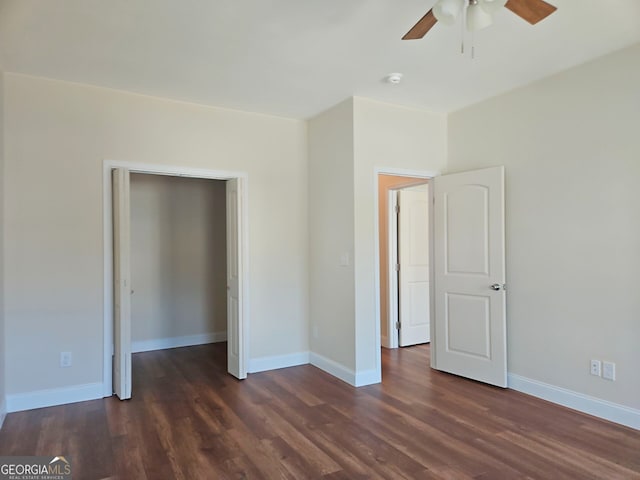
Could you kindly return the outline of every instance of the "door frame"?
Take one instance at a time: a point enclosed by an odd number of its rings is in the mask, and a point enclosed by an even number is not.
[[[202,169],[182,166],[176,166],[109,160],[104,160],[103,165],[103,268],[104,275],[103,284],[103,334],[104,338],[103,353],[103,397],[109,397],[113,395],[113,371],[112,358],[114,349],[113,320],[113,234],[111,171],[116,168],[125,168],[134,173],[218,180],[238,179],[241,189],[240,217],[241,233],[239,255],[242,267],[240,273],[241,277],[242,307],[243,314],[239,326],[243,333],[240,348],[240,353],[246,370],[248,363],[249,353],[248,349],[250,325],[249,294],[249,252],[248,235],[249,217],[248,210],[249,188],[248,176],[247,172]],[[244,371],[244,378],[248,372]]]
[[[390,167],[374,167],[374,233],[375,251],[374,286],[376,299],[375,303],[376,341],[376,350],[378,370],[382,372],[381,357],[381,330],[380,287],[380,252],[379,199],[379,175],[392,175],[409,177],[422,178],[428,181],[441,174],[439,171],[431,171],[407,169]],[[433,195],[433,188],[429,188],[429,263],[430,297],[434,299],[434,270],[433,266],[434,250]],[[437,368],[435,354],[436,346],[433,340],[430,344],[431,368]],[[430,321],[430,331],[431,339],[435,339],[435,321]],[[430,304],[430,313],[432,320],[436,314],[433,300]],[[391,329],[391,320],[387,327]]]
[[[388,320],[387,328],[388,348],[392,349],[399,348],[399,331],[395,326],[397,322],[402,321],[399,314],[400,298],[400,285],[398,279],[398,271],[395,271],[395,267],[399,262],[399,245],[400,231],[398,228],[398,214],[395,210],[395,207],[398,203],[398,194],[404,190],[412,188],[421,185],[430,185],[429,181],[426,178],[424,183],[417,183],[412,185],[390,188],[388,194],[387,213],[388,221],[388,256],[387,261],[389,274],[387,295],[388,301]],[[429,250],[429,260],[431,265],[432,256]],[[428,232],[429,241],[431,241],[431,234]],[[432,196],[428,193],[429,200]]]
[[[387,258],[388,270],[388,289],[386,293],[388,309],[387,337],[389,346],[387,348],[394,349],[399,348],[399,334],[398,329],[394,327],[399,320],[399,285],[397,272],[395,269],[398,262],[398,232],[397,213],[394,211],[398,201],[398,189],[390,189],[388,193],[387,209],[388,233],[388,253]]]

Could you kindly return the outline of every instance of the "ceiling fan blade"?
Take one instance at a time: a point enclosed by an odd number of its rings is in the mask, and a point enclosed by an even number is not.
[[[514,13],[533,25],[542,20],[557,10],[557,7],[551,5],[543,0],[509,0],[505,6]]]
[[[406,40],[419,39],[423,38],[430,29],[436,24],[437,20],[433,14],[433,10],[429,10],[406,34],[402,37],[402,40]]]

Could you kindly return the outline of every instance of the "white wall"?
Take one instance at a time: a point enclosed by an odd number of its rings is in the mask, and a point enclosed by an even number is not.
[[[639,364],[640,306],[635,272],[640,269],[640,227],[637,218],[640,141],[636,131],[640,109],[639,45],[452,114],[447,122],[444,116],[358,98],[350,99],[308,122],[304,122],[182,103],[16,74],[5,74],[5,135],[4,230],[5,330],[12,343],[6,345],[6,387],[9,395],[102,381],[102,163],[104,159],[248,172],[251,312],[250,354],[253,359],[309,350],[366,379],[376,368],[375,214],[375,168],[438,171],[455,171],[504,164],[507,172],[507,237],[509,365],[512,373],[640,409],[640,383],[634,367]],[[617,362],[617,382],[608,382],[587,374],[590,357]],[[74,353],[74,367],[58,369],[58,354],[65,349]],[[349,266],[340,265],[344,253],[349,256]]]
[[[312,119],[309,123],[310,266],[310,295],[311,343],[312,351],[330,359],[351,372],[350,382],[360,385],[380,381],[379,356],[376,341],[380,326],[376,315],[379,292],[375,284],[377,250],[375,220],[378,210],[376,168],[386,168],[435,172],[444,168],[446,156],[446,119],[443,115],[391,105],[360,98],[353,98]],[[340,267],[340,255],[349,253],[349,267]],[[318,338],[312,336],[317,326]]]
[[[132,321],[132,340],[134,347],[141,342],[153,345],[153,340],[226,333],[226,185],[224,181],[133,173],[131,177],[131,272],[133,293],[131,297]]]
[[[7,353],[7,394],[14,395],[46,389],[101,382],[103,369],[103,260],[102,171],[104,159],[247,172],[249,177],[249,214],[250,358],[308,351],[308,266],[306,122],[177,102],[104,89],[15,74],[5,74],[5,178],[10,178],[5,187],[5,281]],[[73,351],[74,367],[58,368],[59,351]]]
[[[379,294],[375,286],[376,262],[377,255],[375,221],[378,210],[376,198],[377,182],[375,168],[386,168],[424,172],[440,172],[446,167],[447,128],[445,115],[397,106],[361,98],[354,98],[354,199],[355,223],[356,335],[356,358],[357,372],[366,377],[377,368],[379,352],[376,348],[376,334],[380,327],[376,313]]]
[[[509,371],[518,375],[634,408],[640,408],[640,293],[640,134],[640,44],[452,114],[449,121],[449,168],[451,172],[497,165],[506,165],[508,323]],[[613,361],[617,363],[617,378],[614,383],[588,374],[590,358]]]
[[[6,411],[5,392],[6,375],[5,370],[5,324],[4,301],[4,234],[5,230],[4,223],[4,185],[5,181],[4,162],[4,73],[0,68],[0,428],[3,422]]]
[[[353,106],[351,98],[310,120],[308,129],[309,141],[309,193],[310,313],[310,346],[312,352],[340,365],[348,370],[355,371],[355,359],[354,348],[355,342],[354,269],[353,265],[354,245],[354,205],[353,188],[354,180],[353,157]],[[348,258],[348,265],[341,265],[341,258],[345,254]]]

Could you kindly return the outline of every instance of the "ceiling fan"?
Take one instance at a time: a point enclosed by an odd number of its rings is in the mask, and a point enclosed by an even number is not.
[[[554,12],[558,8],[542,0],[438,0],[434,7],[425,14],[402,38],[403,40],[422,39],[438,21],[447,25],[452,25],[462,10],[467,3],[467,29],[471,31],[479,30],[491,24],[491,15],[504,6],[511,11],[531,24],[536,24]]]

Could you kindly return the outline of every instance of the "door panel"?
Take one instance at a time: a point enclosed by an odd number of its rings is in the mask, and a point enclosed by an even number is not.
[[[434,228],[435,326],[435,367],[441,370],[499,386],[506,387],[507,358],[506,337],[505,278],[504,203],[504,167],[496,167],[487,169],[442,176],[434,179]],[[492,288],[495,283],[500,287],[497,291]]]
[[[113,381],[115,394],[122,400],[131,398],[131,311],[130,252],[130,199],[129,170],[120,168],[112,171],[113,250],[114,266],[114,334]]]
[[[242,292],[241,276],[242,268],[242,259],[239,254],[242,235],[240,217],[241,219],[241,185],[239,179],[231,179],[226,181],[227,233],[227,334],[228,340],[227,349],[228,373],[240,379],[246,378],[246,369],[243,358],[243,331],[242,327],[243,315],[241,296]]]
[[[483,186],[470,185],[465,188],[452,191],[445,197],[446,225],[446,272],[451,273],[488,275],[488,236],[489,232],[488,189]]]
[[[430,338],[429,275],[429,249],[428,190],[425,185],[422,190],[403,190],[398,192],[398,199],[400,207],[398,231],[399,239],[398,243],[399,247],[398,258],[400,267],[399,276],[399,317],[400,321],[399,340],[399,346],[405,346],[428,342]]]
[[[490,359],[490,340],[489,336],[490,328],[489,321],[490,315],[488,298],[479,296],[454,294],[447,294],[447,336],[448,342],[447,349],[452,352],[469,355],[486,359]]]

